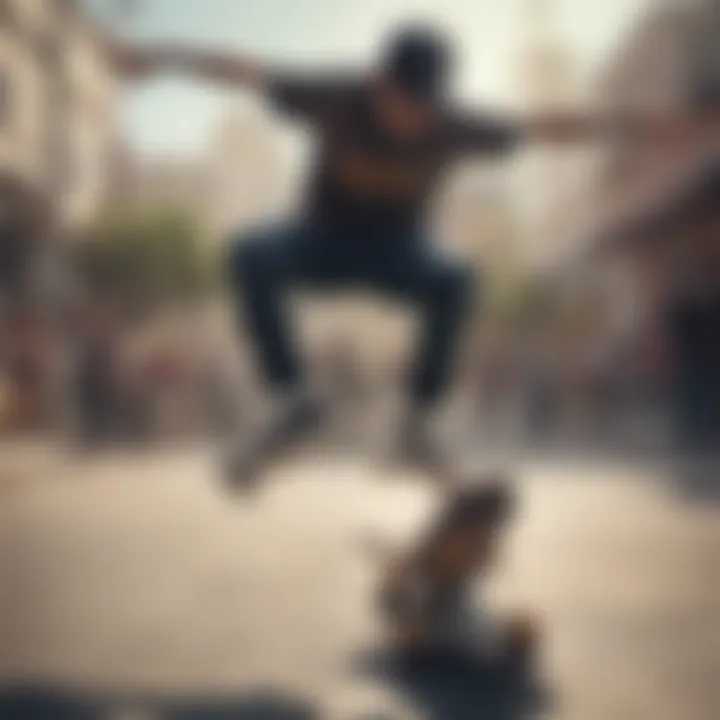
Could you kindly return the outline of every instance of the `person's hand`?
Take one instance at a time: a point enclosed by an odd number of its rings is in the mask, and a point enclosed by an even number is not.
[[[129,80],[136,81],[145,79],[159,70],[162,64],[163,56],[157,51],[137,46],[122,44],[117,44],[112,49],[111,55],[114,68],[120,77]]]
[[[531,134],[539,140],[554,143],[572,142],[601,134],[603,130],[601,121],[593,117],[580,114],[564,113],[549,113],[535,118],[531,121],[530,128]]]

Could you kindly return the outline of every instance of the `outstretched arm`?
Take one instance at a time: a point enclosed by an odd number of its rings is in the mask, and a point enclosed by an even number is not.
[[[624,137],[651,137],[660,141],[673,140],[700,122],[705,122],[708,118],[693,118],[664,115],[643,114],[607,116],[596,114],[549,113],[535,117],[521,123],[522,134],[528,141],[562,143],[605,138]]]
[[[114,48],[112,56],[119,73],[126,78],[140,80],[160,72],[180,72],[203,80],[256,91],[267,97],[280,112],[298,119],[313,122],[321,122],[335,106],[347,83],[347,78],[334,74],[307,75],[270,68],[240,55],[205,51],[172,44],[148,47],[121,46]]]
[[[244,87],[260,91],[265,91],[269,83],[269,72],[260,64],[243,56],[228,53],[209,51],[173,44],[160,44],[149,46],[140,46],[118,45],[112,50],[112,59],[119,73],[129,79],[141,79],[160,72],[180,72],[213,82]]]
[[[456,117],[452,125],[452,140],[460,155],[476,152],[504,154],[508,150],[527,142],[554,143],[558,144],[607,139],[650,139],[656,142],[673,142],[695,133],[716,135],[720,130],[720,109],[714,108],[700,113],[687,112],[662,114],[642,113],[625,114],[579,113],[548,113],[526,118],[515,118],[489,112],[474,112]]]

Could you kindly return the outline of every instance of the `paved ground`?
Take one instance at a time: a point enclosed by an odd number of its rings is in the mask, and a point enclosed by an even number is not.
[[[221,718],[256,719],[328,718],[332,720],[492,718],[513,720],[531,716],[530,689],[524,679],[507,677],[465,682],[459,678],[407,678],[382,669],[369,598],[374,569],[362,542],[372,532],[401,537],[413,531],[431,506],[432,496],[415,478],[381,478],[358,459],[318,458],[278,472],[265,492],[250,502],[230,503],[214,483],[211,456],[202,448],[169,450],[134,456],[108,455],[80,461],[38,445],[0,445],[0,639],[0,717]],[[543,619],[544,631],[535,689],[543,699],[541,716],[559,720],[715,720],[720,714],[720,504],[702,493],[685,493],[666,468],[546,460],[516,465],[524,506],[488,595],[498,608],[529,607]],[[54,694],[77,689],[72,697]]]

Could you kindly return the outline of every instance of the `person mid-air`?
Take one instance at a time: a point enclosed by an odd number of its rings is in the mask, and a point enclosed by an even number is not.
[[[322,405],[306,384],[284,306],[288,291],[297,286],[330,287],[362,286],[407,301],[418,309],[423,321],[416,358],[408,378],[409,407],[402,445],[406,458],[436,472],[443,467],[444,456],[428,427],[431,416],[447,385],[459,339],[475,288],[471,269],[443,255],[440,246],[428,237],[427,215],[433,194],[446,170],[461,158],[508,155],[523,139],[568,140],[613,129],[615,124],[581,117],[545,117],[526,121],[510,120],[491,113],[456,108],[447,95],[453,67],[452,46],[444,34],[432,28],[408,27],[393,34],[375,70],[353,75],[335,71],[319,74],[275,70],[237,56],[168,45],[144,48],[121,47],[117,54],[120,68],[135,79],[160,71],[180,71],[208,80],[257,90],[280,112],[315,129],[319,146],[302,211],[281,225],[248,232],[234,239],[229,257],[229,270],[235,299],[251,337],[261,367],[277,398],[276,410],[257,437],[235,449],[229,461],[230,474],[240,483],[248,482],[271,456],[286,448],[321,417]]]

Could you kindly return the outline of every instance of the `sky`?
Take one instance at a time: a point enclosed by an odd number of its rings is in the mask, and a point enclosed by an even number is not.
[[[517,99],[520,81],[521,51],[531,26],[528,6],[541,4],[550,7],[548,29],[576,60],[583,76],[599,67],[648,0],[133,0],[85,0],[121,33],[147,41],[157,39],[186,40],[198,45],[238,51],[282,67],[364,66],[370,64],[384,36],[399,23],[410,20],[437,21],[450,31],[461,49],[456,94],[463,101],[510,105]],[[174,77],[166,77],[123,91],[122,130],[132,146],[144,153],[194,154],[200,152],[226,108],[233,103],[234,95]],[[135,5],[136,12],[124,14],[118,10]]]

